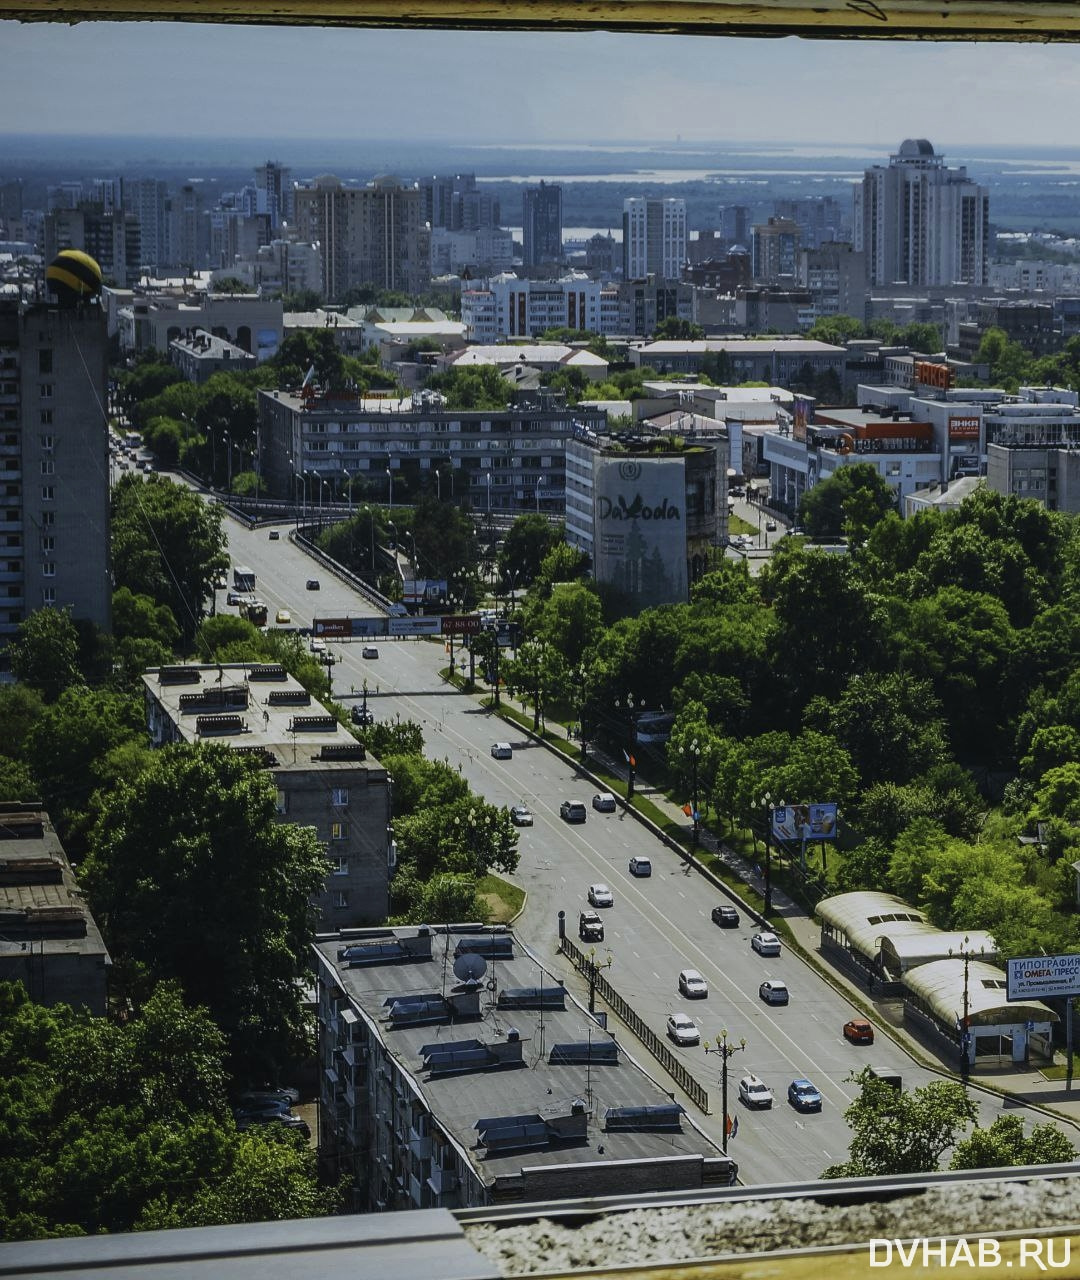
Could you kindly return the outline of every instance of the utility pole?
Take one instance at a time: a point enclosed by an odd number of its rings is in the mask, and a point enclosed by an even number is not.
[[[728,1113],[728,1061],[735,1053],[746,1049],[745,1039],[741,1039],[737,1045],[728,1041],[728,1032],[724,1028],[718,1036],[712,1048],[706,1040],[704,1047],[706,1054],[718,1054],[721,1058],[722,1113],[723,1117],[722,1131],[723,1135],[722,1147],[723,1153],[727,1155],[728,1136],[732,1126]]]

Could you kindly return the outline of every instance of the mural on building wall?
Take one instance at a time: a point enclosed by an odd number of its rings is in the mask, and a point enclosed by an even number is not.
[[[594,494],[596,531],[594,569],[597,581],[615,588],[638,609],[687,600],[685,489],[684,462],[679,458],[626,458],[605,460],[597,465]]]

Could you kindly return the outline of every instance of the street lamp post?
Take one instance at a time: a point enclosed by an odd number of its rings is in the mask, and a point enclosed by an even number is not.
[[[579,698],[578,715],[578,727],[580,743],[580,757],[582,762],[587,761],[587,745],[584,716],[585,712],[585,691],[587,675],[587,670],[583,664],[576,672],[576,681]]]
[[[615,704],[617,708],[624,708],[627,712],[629,723],[629,751],[627,752],[628,772],[627,797],[628,801],[633,798],[636,772],[636,726],[637,714],[642,704],[641,698],[635,700],[632,694],[628,693],[624,700],[616,699]]]
[[[704,1046],[706,1054],[718,1054],[721,1058],[722,1118],[722,1128],[723,1137],[722,1144],[723,1153],[727,1156],[727,1145],[730,1130],[732,1126],[728,1114],[727,1100],[728,1096],[728,1060],[737,1052],[745,1050],[746,1046],[745,1039],[740,1039],[738,1045],[728,1041],[728,1030],[722,1029],[715,1042],[715,1046],[711,1048],[707,1040]]]
[[[606,961],[600,962],[596,961],[596,950],[594,946],[589,952],[588,957],[589,1009],[590,1014],[595,1014],[595,997],[596,987],[600,972],[603,968],[610,968],[613,964],[613,957],[609,954]]]
[[[539,516],[540,512],[541,489],[546,480],[546,476],[539,476],[535,492],[536,506],[536,512]]]
[[[970,937],[965,935],[962,946],[957,952],[949,948],[949,954],[963,959],[963,1011],[959,1026],[961,1050],[961,1071],[962,1083],[966,1089],[969,1081],[971,1052],[969,966],[972,957],[983,955],[982,947],[976,952],[969,947]]]
[[[228,430],[222,430],[223,438],[226,444],[227,470],[227,495],[231,495],[232,473],[232,445],[231,436]]]
[[[385,473],[388,477],[389,483],[389,509],[393,511],[393,475],[392,471],[389,467],[385,469]]]
[[[701,752],[701,747],[696,736],[685,750],[691,762],[692,776],[691,795],[692,839],[693,847],[697,847],[699,843],[698,771]]]
[[[346,493],[348,506],[347,509],[350,522],[353,515],[353,496],[351,482],[352,476],[348,470],[343,467],[342,469],[346,484]]]
[[[766,918],[770,914],[772,907],[771,856],[771,836],[773,820],[773,814],[776,807],[785,808],[785,803],[782,799],[777,807],[773,805],[770,791],[766,791],[762,797],[760,802],[763,808],[765,817],[765,845],[766,857],[763,914]]]

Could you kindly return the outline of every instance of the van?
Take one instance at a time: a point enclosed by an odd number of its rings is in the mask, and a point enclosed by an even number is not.
[[[902,1092],[902,1077],[901,1073],[890,1068],[870,1066],[868,1070],[871,1077],[891,1086],[898,1092]]]

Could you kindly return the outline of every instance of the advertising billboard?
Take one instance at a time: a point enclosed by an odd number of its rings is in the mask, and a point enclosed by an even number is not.
[[[951,389],[953,372],[949,365],[935,362],[917,361],[914,367],[914,375],[916,384],[947,390]]]
[[[417,579],[405,579],[403,583],[403,604],[415,606],[438,604],[446,600],[448,592],[447,580]]]
[[[1073,954],[1011,959],[1007,961],[1007,1000],[1012,1001],[1080,995],[1080,954]]]
[[[311,630],[315,636],[346,639],[361,637],[382,637],[388,634],[387,625],[389,620],[385,617],[359,617],[355,618],[330,618],[326,619],[314,618]]]
[[[772,809],[772,820],[771,829],[773,838],[780,841],[793,841],[826,840],[835,838],[837,823],[837,803],[823,803],[776,806]]]
[[[682,458],[650,457],[596,460],[594,475],[594,571],[597,582],[616,588],[629,606],[637,610],[669,603],[683,603],[687,600],[686,495],[685,466]]]
[[[977,415],[969,416],[950,416],[948,420],[948,433],[950,441],[955,440],[967,440],[971,439],[978,440],[980,433],[980,419]]]
[[[448,615],[441,618],[442,634],[457,636],[477,634],[482,630],[482,618],[477,614],[475,615]]]
[[[388,635],[395,636],[441,635],[441,624],[442,620],[438,615],[433,616],[399,617],[392,617],[388,619]]]

